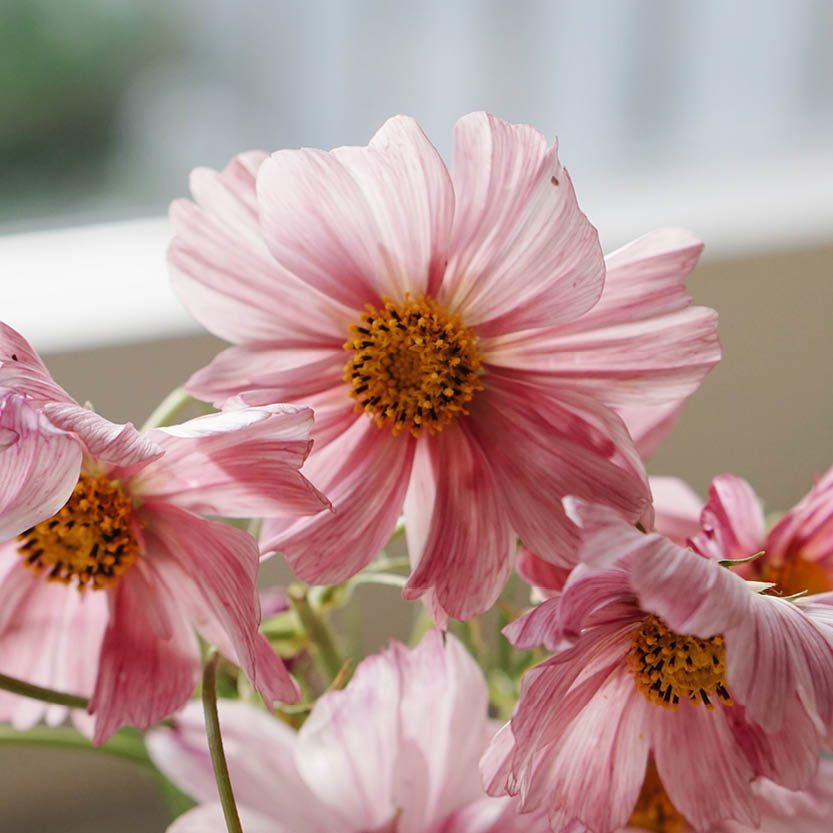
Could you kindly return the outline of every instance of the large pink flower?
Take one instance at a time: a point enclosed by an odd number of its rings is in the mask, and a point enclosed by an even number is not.
[[[298,471],[310,448],[311,411],[302,407],[274,405],[231,411],[140,434],[130,425],[115,425],[76,403],[53,380],[28,343],[12,329],[0,323],[0,459],[3,471],[0,502],[0,670],[34,683],[92,697],[89,711],[96,716],[95,741],[100,743],[123,724],[146,727],[178,709],[193,691],[199,670],[199,649],[194,628],[240,664],[267,701],[297,699],[297,687],[258,630],[260,614],[255,585],[259,556],[256,542],[244,531],[194,514],[252,517],[317,512],[326,502]],[[44,705],[3,695],[0,712],[20,726],[30,725],[44,713]],[[65,713],[58,706],[45,711],[50,722],[60,721]]]
[[[794,602],[766,594],[717,562],[680,547],[661,535],[640,533],[608,507],[572,502],[583,531],[581,559],[558,598],[547,601],[508,628],[506,633],[518,648],[544,644],[554,656],[526,673],[516,713],[495,739],[482,764],[489,792],[519,794],[525,811],[548,810],[554,832],[577,818],[597,833],[610,833],[627,823],[638,801],[650,755],[672,806],[698,830],[728,818],[749,826],[757,825],[760,807],[751,782],[761,776],[791,790],[805,789],[815,774],[821,749],[833,727],[833,635],[830,603]]]
[[[266,522],[261,547],[282,552],[302,579],[317,583],[337,583],[363,568],[387,541],[403,508],[413,569],[405,593],[409,599],[428,593],[436,614],[467,618],[491,606],[510,572],[517,534],[549,563],[573,564],[576,534],[559,501],[567,493],[610,504],[632,521],[650,522],[650,503],[643,465],[616,409],[623,409],[649,445],[719,358],[715,312],[690,306],[681,281],[695,264],[703,244],[684,230],[657,230],[603,259],[595,230],[578,208],[571,180],[542,135],[528,126],[508,124],[481,112],[463,117],[455,128],[450,172],[414,120],[398,116],[387,121],[366,147],[241,154],[221,173],[198,168],[190,181],[196,204],[179,199],[170,211],[176,232],[169,256],[176,291],[202,325],[236,344],[191,378],[189,391],[220,406],[238,395],[251,406],[276,400],[310,404],[316,410],[315,445],[306,472],[333,499],[333,513]]]
[[[394,642],[388,650],[363,660],[346,690],[322,695],[299,733],[247,703],[220,702],[220,720],[232,783],[246,833],[327,833],[335,829],[348,833],[383,831],[395,833],[549,833],[545,815],[517,816],[515,800],[488,798],[481,789],[477,764],[493,730],[488,717],[488,691],[479,668],[456,639],[431,630],[414,651]],[[183,790],[203,803],[174,822],[170,833],[221,833],[226,830],[211,768],[200,705],[191,703],[175,720],[174,729],[158,728],[148,735],[148,748],[156,764]]]

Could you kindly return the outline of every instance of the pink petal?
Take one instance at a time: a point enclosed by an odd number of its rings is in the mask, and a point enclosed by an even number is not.
[[[805,610],[791,602],[773,596],[750,594],[746,615],[726,631],[726,673],[732,695],[746,707],[750,718],[768,732],[776,732],[784,724],[785,714],[792,699],[797,696],[822,733],[833,730],[833,633],[826,624],[814,621],[812,608]]]
[[[519,551],[515,567],[517,572],[526,582],[535,587],[538,592],[546,596],[560,592],[570,572],[570,568],[554,565],[540,558],[527,548],[522,547]]]
[[[177,507],[158,501],[149,501],[142,506],[146,521],[144,532],[148,557],[158,562],[158,569],[179,592],[197,628],[216,641],[219,632],[222,650],[228,645],[241,667],[269,705],[274,701],[295,702],[300,698],[298,688],[275,653],[259,644],[260,609],[255,585],[259,561],[257,545],[248,533],[227,524],[205,520]]]
[[[740,746],[736,743],[727,718],[727,711],[721,706],[709,712],[682,699],[676,711],[664,710],[647,703],[645,707],[652,710],[653,751],[658,771],[671,802],[696,830],[706,829],[721,819],[732,818],[754,827],[758,822],[759,811],[749,783],[755,774],[746,759]],[[694,766],[688,750],[696,750],[697,760]]]
[[[0,540],[9,539],[53,515],[65,505],[78,481],[82,459],[82,448],[76,438],[55,426],[21,394],[0,388],[0,429],[3,433],[3,446],[0,450],[0,463],[3,473],[0,483]]]
[[[97,682],[88,710],[96,716],[94,743],[99,745],[122,726],[129,725],[144,729],[173,713],[185,702],[195,687],[199,670],[199,648],[193,630],[183,616],[175,597],[146,560],[141,560],[123,576],[113,594],[111,615],[102,645]]]
[[[702,512],[701,521],[702,532],[692,540],[692,545],[701,553],[715,559],[742,559],[761,551],[764,547],[765,520],[759,499],[749,484],[741,478],[728,474],[715,477],[710,486],[708,502]]]
[[[53,424],[64,430],[74,432],[81,439],[89,453],[99,460],[121,467],[130,467],[144,465],[160,457],[163,452],[148,436],[137,431],[131,423],[123,424],[112,423],[90,410],[73,403],[52,402],[44,405],[44,412]]]
[[[219,700],[218,709],[225,754],[238,807],[257,812],[286,825],[289,830],[307,833],[324,832],[329,828],[323,822],[325,817],[316,799],[299,776],[294,763],[297,733],[259,708],[241,701]],[[148,751],[156,766],[184,792],[202,802],[216,801],[217,788],[207,745],[202,703],[192,701],[174,719],[173,728],[161,727],[151,730],[146,737]]]
[[[547,149],[545,137],[529,126],[509,124],[485,113],[473,113],[460,119],[454,129],[452,175],[456,200],[451,253],[439,300],[462,315],[467,326],[476,325],[481,337],[573,320],[591,308],[599,298],[604,280],[604,264],[596,230],[579,210],[570,178],[558,161],[556,146]]]
[[[52,378],[49,372],[33,348],[23,336],[5,323],[0,322],[0,387],[12,388],[30,397],[35,405],[41,405],[49,401],[73,402],[72,398]]]
[[[434,588],[438,602],[449,615],[459,619],[466,619],[483,612],[493,604],[511,572],[515,543],[495,474],[485,451],[461,421],[456,421],[432,438],[427,438],[435,464],[445,475],[437,481],[431,527],[423,552],[403,592],[405,599],[414,599]]]
[[[306,286],[275,262],[267,248],[260,229],[254,179],[266,153],[250,152],[235,157],[221,173],[200,167],[191,174],[191,188],[197,204],[184,200],[173,201],[170,213],[176,235],[169,249],[168,258],[174,290],[194,317],[210,331],[234,343],[296,338],[309,342],[343,339],[339,318],[350,314],[335,303]]]
[[[342,380],[348,357],[341,346],[347,335],[346,329],[340,341],[335,346],[319,347],[300,347],[290,343],[282,344],[274,341],[267,345],[247,345],[230,348],[222,352],[208,365],[192,375],[187,384],[187,389],[193,396],[212,403],[219,408],[230,398],[253,390],[269,391],[268,398],[250,404],[269,404],[302,398],[335,387],[340,387],[347,402],[349,397],[348,389]]]
[[[387,654],[371,656],[362,661],[346,689],[323,694],[299,732],[296,750],[296,764],[299,772],[320,803],[330,811],[330,829],[373,830],[390,820],[397,810],[394,794],[397,761],[401,751],[399,705],[402,681],[400,672]]]
[[[330,506],[328,502],[299,471],[312,445],[309,434],[313,419],[311,409],[288,405],[273,405],[265,408],[239,410],[199,417],[182,424],[151,431],[148,436],[166,453],[130,482],[131,493],[149,499],[164,498],[170,503],[199,513],[229,517],[264,517],[276,515],[314,514]]]
[[[575,562],[578,535],[566,516],[560,500],[564,495],[575,495],[610,504],[630,519],[647,521],[651,510],[645,472],[622,424],[613,412],[587,398],[566,393],[557,397],[501,376],[491,378],[490,387],[473,406],[472,413],[476,435],[496,474],[514,528],[525,544],[541,558],[559,566],[572,566]]]
[[[625,424],[639,454],[643,460],[647,461],[660,445],[676,424],[687,401],[687,397],[679,400],[673,400],[663,405],[621,407],[616,409]]]
[[[166,833],[226,833],[227,829],[222,807],[219,803],[212,803],[198,806],[178,817],[167,829]],[[246,808],[238,807],[241,824],[246,833],[297,833],[297,830],[283,825],[280,820],[257,813]]]
[[[306,283],[348,307],[361,310],[367,302],[377,305],[385,294],[401,302],[407,290],[416,296],[428,291],[444,264],[454,198],[447,172],[440,157],[414,120],[397,116],[384,124],[366,148],[341,148],[331,153],[308,149],[278,151],[264,163],[258,175],[257,188],[264,234],[274,258]]]
[[[294,520],[274,518],[265,520],[261,535],[261,551],[277,550],[282,553],[300,579],[313,584],[336,584],[349,578],[369,563],[389,539],[400,513],[407,488],[416,441],[410,436],[393,437],[388,430],[378,428],[363,416],[339,437],[327,445],[317,444],[304,469],[305,473],[332,501],[333,510]]]
[[[833,467],[831,467],[804,498],[772,528],[766,539],[767,559],[778,562],[790,556],[798,556],[805,559],[822,561],[826,565],[833,562]]]
[[[478,762],[491,734],[488,716],[488,689],[481,670],[459,641],[452,636],[431,630],[412,651],[394,643],[390,654],[397,664],[402,679],[399,704],[401,731],[396,783],[394,787],[395,803],[401,810],[397,828],[398,833],[421,833],[434,829],[453,811],[468,801],[476,800],[483,795],[478,772]]]
[[[484,798],[469,804],[452,814],[437,833],[551,833],[551,829],[545,812],[519,814],[519,801],[511,798]],[[559,833],[574,833],[567,830]]]
[[[655,528],[659,533],[668,537],[681,546],[685,546],[688,539],[696,536],[700,531],[700,517],[704,501],[680,478],[652,476],[649,481],[652,493],[655,513]]]
[[[67,693],[89,696],[94,686],[99,651],[108,616],[107,597],[102,593],[79,593],[73,588],[47,581],[24,567],[15,547],[15,541],[0,546],[0,557],[11,566],[0,580],[0,587],[8,617],[0,633],[0,671],[31,683]],[[48,705],[35,700],[4,693],[0,697],[0,720],[10,721],[16,729],[28,729],[44,717],[49,725],[64,723],[69,710],[63,706]]]

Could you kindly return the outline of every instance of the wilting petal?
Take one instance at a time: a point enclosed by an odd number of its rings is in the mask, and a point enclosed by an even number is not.
[[[702,512],[701,521],[702,530],[692,541],[693,546],[701,553],[715,559],[743,559],[755,554],[763,548],[765,524],[763,512],[756,494],[747,482],[733,475],[727,474],[715,478],[710,485],[708,502]]]
[[[274,701],[295,702],[298,698],[298,690],[279,657],[270,651],[258,650],[260,611],[255,585],[259,561],[257,545],[252,537],[243,531],[227,524],[205,520],[174,506],[157,500],[143,505],[146,521],[145,538],[148,557],[158,561],[158,571],[168,577],[172,587],[182,587],[184,604],[200,629],[212,634],[219,630],[225,634],[239,664],[269,705]]]
[[[329,506],[328,502],[299,471],[311,447],[309,436],[313,415],[310,409],[287,405],[275,405],[264,408],[230,411],[196,418],[185,423],[152,431],[148,434],[166,454],[144,470],[129,483],[132,493],[148,499],[165,499],[168,503],[205,514],[232,517],[265,517],[279,515],[314,514]]]
[[[676,424],[686,403],[687,397],[679,400],[673,400],[663,405],[621,407],[616,409],[626,426],[636,448],[641,458],[646,462],[661,444]]]
[[[662,782],[673,805],[696,829],[706,829],[721,819],[732,818],[755,827],[760,813],[749,783],[755,774],[732,733],[724,709],[719,707],[710,712],[683,699],[675,711],[665,710],[646,703],[646,708],[651,709],[653,751]],[[698,749],[697,765],[692,765],[692,759],[681,751]]]
[[[74,436],[56,427],[21,394],[0,388],[0,429],[3,441],[0,451],[0,463],[3,473],[0,479],[0,541],[8,539],[49,518],[61,509],[71,495],[79,477],[82,458],[82,447]]]
[[[121,467],[134,467],[144,465],[161,456],[164,452],[147,435],[139,432],[131,423],[115,424],[105,419],[93,411],[73,403],[54,402],[45,404],[43,408],[45,414],[53,424],[62,429],[73,432],[82,440],[88,452],[98,460]]]
[[[236,156],[222,172],[199,167],[191,174],[191,188],[197,204],[178,199],[171,204],[170,215],[176,234],[168,252],[173,288],[192,315],[209,330],[234,343],[293,338],[308,342],[339,339],[343,335],[337,319],[346,312],[331,300],[309,288],[276,263],[264,243],[260,229],[255,188],[255,177],[267,153],[250,152]]]
[[[393,437],[387,430],[381,430],[365,418],[360,418],[340,437],[317,451],[309,460],[304,470],[309,479],[327,494],[334,509],[296,520],[268,519],[264,522],[261,538],[261,551],[279,550],[301,580],[316,584],[334,584],[345,580],[367,565],[388,541],[398,519],[407,489],[415,442],[410,436]]]
[[[546,596],[560,592],[570,573],[571,568],[554,565],[540,558],[526,547],[520,547],[515,567],[518,574],[538,592]]]
[[[199,672],[199,649],[193,629],[183,616],[180,607],[148,562],[144,559],[135,565],[121,579],[113,594],[111,615],[101,648],[98,676],[89,709],[96,717],[94,744],[100,744],[122,726],[129,725],[143,729],[168,716],[182,706],[194,689]]]
[[[438,602],[449,615],[459,619],[467,619],[488,609],[499,595],[511,570],[515,546],[514,537],[498,489],[494,471],[482,447],[458,422],[447,427],[432,440],[432,452],[443,467],[443,477],[438,479],[430,531],[422,555],[403,592],[405,598],[414,599],[431,589],[435,590]]]
[[[39,406],[46,402],[57,401],[74,403],[70,396],[52,378],[49,372],[33,348],[23,336],[5,323],[0,322],[0,387],[12,388],[32,399],[34,405]]]
[[[273,342],[268,346],[236,346],[223,351],[208,365],[191,376],[186,386],[191,395],[223,408],[229,398],[253,391],[269,391],[268,396],[250,404],[268,404],[304,398],[337,386],[342,389],[344,399],[348,401],[348,388],[342,381],[347,354],[341,349],[341,342],[333,347],[301,347]]]
[[[600,296],[604,279],[604,264],[596,230],[579,210],[570,178],[558,161],[556,146],[548,149],[543,135],[527,125],[512,125],[485,113],[473,113],[460,119],[454,129],[452,173],[456,202],[451,252],[440,300],[455,311],[459,311],[468,326],[476,325],[481,336],[544,326],[573,319],[590,309]]]
[[[310,149],[277,151],[263,164],[256,182],[264,236],[275,259],[309,285],[349,307],[360,311],[367,302],[377,305],[386,294],[401,302],[407,290],[418,296],[428,290],[431,277],[444,263],[453,199],[447,171],[439,155],[413,120],[400,116],[386,122],[367,148],[342,148],[330,153]]]

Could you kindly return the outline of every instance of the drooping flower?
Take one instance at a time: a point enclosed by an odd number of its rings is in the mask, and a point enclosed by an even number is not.
[[[559,597],[546,601],[506,630],[518,648],[544,644],[554,655],[525,674],[516,713],[494,740],[482,764],[489,793],[519,795],[524,810],[548,811],[554,832],[576,819],[597,833],[610,833],[627,824],[635,810],[650,756],[672,806],[696,829],[704,829],[726,818],[755,827],[761,811],[751,782],[761,776],[791,790],[805,789],[814,777],[821,749],[833,729],[833,635],[830,598],[792,601],[760,593],[761,586],[658,534],[642,534],[609,508],[572,501],[573,513],[584,529],[580,559]]]
[[[92,694],[89,710],[95,717],[95,742],[100,742],[126,723],[143,729],[179,708],[193,691],[199,670],[199,648],[195,630],[240,664],[267,702],[298,699],[298,688],[258,630],[260,614],[255,582],[260,557],[255,540],[243,530],[195,514],[250,517],[317,512],[326,501],[298,471],[310,449],[311,410],[294,406],[270,405],[202,417],[178,425],[139,433],[130,425],[114,425],[71,399],[53,380],[26,340],[12,329],[0,323],[0,452],[4,475],[0,510],[0,670],[24,680],[84,696]],[[62,720],[64,711],[3,694],[0,713],[22,728],[45,714],[52,723]]]
[[[824,593],[833,590],[833,466],[815,484],[808,494],[767,532],[763,510],[760,501],[751,486],[741,478],[727,474],[715,478],[710,487],[708,500],[699,517],[699,531],[690,537],[690,545],[705,556],[718,559],[743,559],[758,553],[763,555],[749,563],[736,568],[748,577],[773,583],[775,592],[787,595],[803,592]]]
[[[611,505],[631,520],[650,524],[650,504],[643,466],[616,409],[631,409],[629,418],[659,432],[719,358],[715,312],[690,305],[681,280],[695,265],[703,244],[687,231],[656,230],[603,259],[595,230],[579,209],[570,179],[542,135],[526,125],[511,125],[481,112],[462,117],[455,129],[450,172],[414,120],[390,118],[366,147],[242,154],[221,173],[198,168],[190,179],[195,202],[175,201],[171,213],[176,233],[169,255],[175,289],[191,312],[206,328],[236,344],[189,380],[189,391],[220,406],[238,396],[252,406],[276,400],[310,404],[316,410],[315,445],[305,472],[332,499],[334,511],[303,519],[272,520],[263,525],[262,550],[282,552],[300,578],[315,583],[341,582],[367,564],[388,540],[403,509],[413,570],[404,593],[408,599],[427,594],[436,616],[470,617],[491,606],[510,572],[517,535],[551,564],[572,565],[577,537],[559,498],[569,493]]]
[[[383,831],[395,833],[549,833],[546,815],[517,816],[515,800],[486,797],[480,784],[477,764],[491,734],[487,688],[480,669],[454,637],[431,630],[413,651],[395,642],[386,651],[363,660],[345,690],[322,695],[298,733],[262,711],[244,703],[221,701],[218,709],[231,778],[244,829],[249,833],[308,833]],[[200,705],[190,704],[176,717],[173,728],[158,728],[147,735],[148,749],[162,771],[202,805],[180,817],[169,829],[171,833],[224,833],[225,827],[210,763]]]

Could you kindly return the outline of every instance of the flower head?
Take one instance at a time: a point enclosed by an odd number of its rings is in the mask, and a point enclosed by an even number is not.
[[[598,833],[610,833],[628,822],[635,810],[650,758],[674,810],[698,830],[728,818],[755,827],[761,810],[751,783],[760,776],[792,791],[806,788],[815,774],[821,747],[828,741],[833,724],[833,634],[829,606],[762,595],[758,584],[750,583],[714,561],[679,547],[659,534],[641,534],[609,508],[573,501],[571,510],[583,529],[581,559],[558,598],[548,600],[506,630],[517,647],[544,644],[554,656],[527,672],[515,714],[494,741],[482,764],[489,792],[519,794],[524,810],[548,810],[554,832],[576,818]]]
[[[305,833],[380,831],[405,833],[549,833],[545,815],[517,816],[515,800],[489,798],[482,793],[476,764],[491,735],[486,684],[477,665],[454,638],[432,630],[413,651],[394,642],[388,650],[363,660],[346,690],[323,694],[298,733],[248,704],[221,701],[219,711],[231,778],[245,829],[251,833],[282,831]],[[225,831],[210,762],[199,704],[190,704],[175,720],[174,727],[155,729],[148,737],[148,748],[157,766],[185,791],[204,803],[175,821],[170,833]]]
[[[180,425],[138,433],[132,425],[116,426],[73,401],[55,382],[21,335],[0,323],[0,390],[0,456],[4,472],[0,510],[0,597],[0,668],[32,682],[91,697],[89,710],[95,717],[95,741],[100,742],[125,723],[145,728],[177,709],[194,690],[200,653],[195,629],[240,664],[267,701],[297,699],[297,687],[258,631],[260,614],[255,585],[259,556],[255,540],[242,530],[200,517],[197,513],[241,517],[317,512],[326,502],[298,471],[310,448],[311,411],[294,406],[259,406],[195,419]],[[45,710],[4,694],[0,709],[20,727],[36,721]],[[63,718],[62,710],[51,707],[46,716],[55,722]]]
[[[199,168],[190,179],[195,202],[177,200],[170,210],[176,233],[169,255],[175,288],[197,320],[235,344],[189,380],[189,391],[222,407],[230,399],[256,405],[277,400],[309,404],[316,409],[315,446],[305,471],[332,498],[334,511],[303,519],[272,519],[263,526],[262,549],[283,553],[301,579],[315,583],[338,583],[363,568],[385,544],[404,509],[412,570],[405,597],[427,596],[436,616],[467,618],[491,606],[510,572],[517,536],[549,562],[571,567],[577,536],[559,501],[567,493],[612,505],[631,521],[652,522],[645,470],[617,409],[641,428],[646,451],[719,357],[714,311],[690,306],[681,281],[695,264],[703,244],[689,232],[661,229],[603,259],[596,231],[578,207],[570,178],[541,134],[526,125],[511,125],[480,112],[458,121],[450,171],[412,118],[396,117],[385,123],[366,147],[241,154],[221,174]]]

